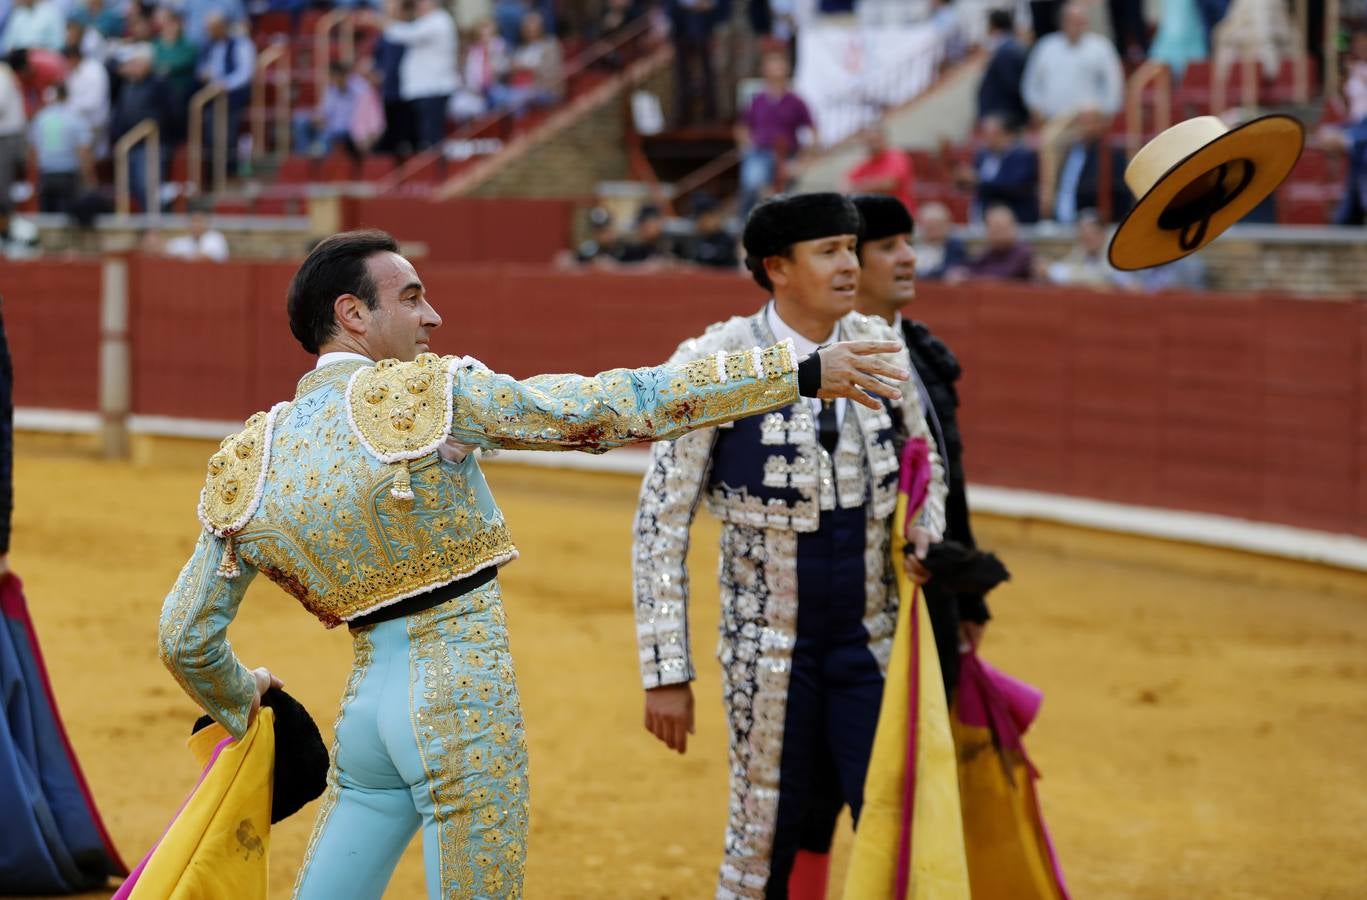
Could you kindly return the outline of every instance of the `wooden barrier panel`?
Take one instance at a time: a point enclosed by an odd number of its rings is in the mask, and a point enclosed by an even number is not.
[[[411,197],[379,197],[350,199],[344,207],[345,228],[377,228],[388,231],[403,241],[421,241],[427,245],[428,261],[440,263],[520,263],[546,265],[559,252],[570,245],[574,200],[554,199],[461,197],[443,201],[417,200]]]
[[[912,307],[959,355],[965,374],[960,385],[969,477],[972,481],[1137,504],[1194,510],[1367,535],[1367,302],[1172,294],[1139,296],[997,284],[926,285]],[[760,289],[737,275],[703,273],[613,274],[556,272],[544,267],[430,265],[419,270],[444,324],[434,333],[434,352],[473,355],[496,369],[520,376],[557,371],[585,372],[660,362],[709,323],[755,311],[766,299]],[[195,264],[136,259],[131,269],[134,412],[231,421],[292,396],[295,382],[313,363],[288,334],[283,299],[293,265],[270,263]],[[19,315],[6,311],[16,349],[21,404],[94,408],[98,268],[63,265],[44,269],[6,294],[44,298]],[[43,340],[47,330],[62,334],[62,366],[54,366]]]
[[[15,372],[14,401],[17,406],[84,411],[98,411],[101,262],[88,260],[11,262],[0,260],[0,295],[4,298],[3,314]]]

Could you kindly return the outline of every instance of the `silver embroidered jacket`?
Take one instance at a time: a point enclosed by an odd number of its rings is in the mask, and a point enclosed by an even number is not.
[[[765,606],[754,595],[772,593],[774,586],[751,583],[779,577],[795,579],[795,571],[776,576],[776,568],[789,569],[778,557],[757,568],[731,556],[784,556],[769,544],[791,544],[774,533],[816,532],[822,510],[868,506],[871,531],[886,532],[895,508],[900,446],[905,437],[921,437],[931,449],[933,474],[928,497],[916,520],[938,539],[943,532],[946,489],[943,469],[913,381],[903,384],[899,413],[907,434],[897,435],[887,406],[877,411],[849,402],[834,457],[819,444],[812,408],[803,399],[784,410],[654,443],[634,525],[633,572],[640,667],[645,688],[691,681],[695,676],[687,627],[688,577],[685,563],[692,520],[700,501],[724,522],[721,573],[724,612],[734,612],[736,633],[763,629],[760,615],[746,615],[745,608]],[[774,341],[763,311],[720,323],[682,344],[671,361],[679,362]],[[884,666],[896,610],[896,594],[882,561],[870,559],[870,607],[868,625],[874,652]],[[901,341],[884,320],[852,313],[838,323],[838,340]],[[870,555],[886,553],[886,541],[870,537]],[[912,371],[905,349],[892,358],[899,367]],[[727,664],[727,626],[724,620],[722,656]]]

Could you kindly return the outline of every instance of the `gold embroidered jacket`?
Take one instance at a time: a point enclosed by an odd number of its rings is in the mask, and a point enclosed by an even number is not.
[[[424,354],[412,362],[340,362],[318,369],[300,381],[295,399],[253,416],[212,455],[198,509],[204,532],[163,606],[160,627],[160,656],[189,694],[235,736],[244,732],[254,687],[250,674],[237,660],[224,634],[257,571],[285,589],[329,627],[513,559],[518,554],[473,453],[454,464],[436,452],[450,438],[472,447],[602,451],[625,444],[668,437],[791,404],[797,397],[796,363],[790,343],[642,369],[609,371],[594,377],[547,375],[521,381],[495,373],[473,360]]]

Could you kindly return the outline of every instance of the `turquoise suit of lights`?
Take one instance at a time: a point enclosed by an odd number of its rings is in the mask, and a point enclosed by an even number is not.
[[[430,898],[520,898],[528,821],[527,750],[498,580],[428,608],[373,624],[351,623],[373,612],[516,559],[516,548],[473,452],[454,462],[442,445],[599,452],[629,443],[661,439],[789,405],[798,397],[796,365],[790,344],[643,369],[615,370],[592,377],[553,374],[520,381],[491,371],[474,360],[424,354],[412,362],[337,361],[302,378],[294,398],[254,416],[211,457],[198,511],[204,531],[163,606],[159,631],[160,657],[189,695],[236,737],[246,729],[255,683],[226,640],[227,630],[250,582],[259,572],[294,596],[326,626],[351,625],[355,660],[335,724],[328,784],[295,886],[296,898],[380,897],[406,844],[421,829]]]

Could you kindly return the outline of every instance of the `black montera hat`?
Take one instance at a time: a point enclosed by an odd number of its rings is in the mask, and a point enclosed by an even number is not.
[[[860,194],[850,198],[861,216],[863,227],[861,243],[880,240],[896,235],[913,233],[914,223],[912,217],[901,200],[893,196],[878,194]]]
[[[271,822],[275,824],[291,815],[322,794],[325,788],[329,757],[317,725],[302,704],[279,688],[271,688],[262,696],[262,705],[274,711],[275,752]],[[196,721],[192,733],[208,726],[213,720],[205,714]]]
[[[860,214],[853,204],[840,193],[825,192],[775,196],[754,207],[746,222],[742,238],[742,243],[748,258],[758,261],[783,253],[792,245],[800,242],[847,234],[861,235]]]

